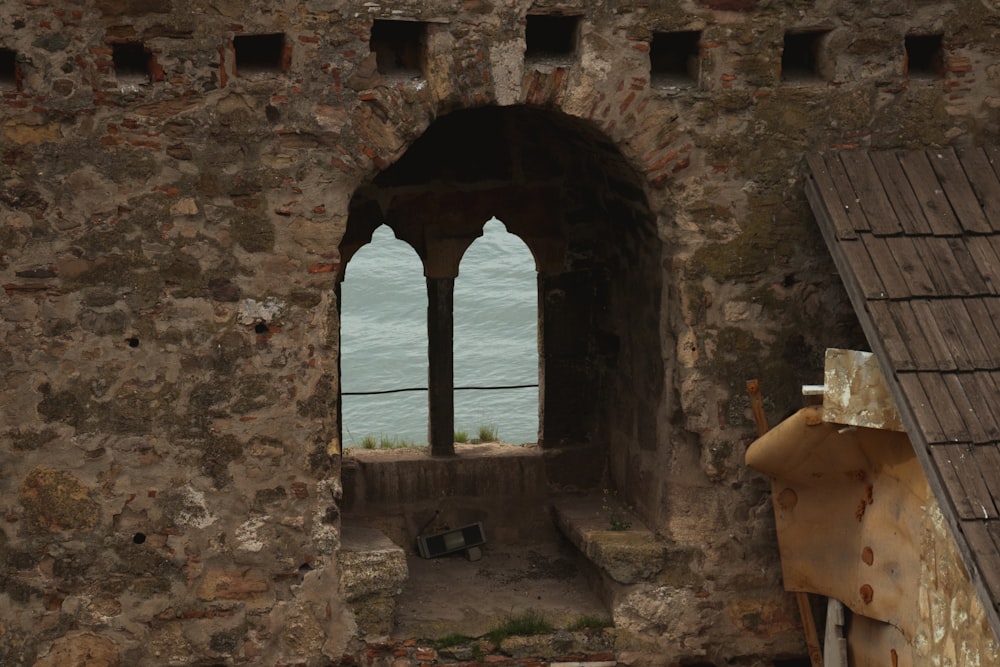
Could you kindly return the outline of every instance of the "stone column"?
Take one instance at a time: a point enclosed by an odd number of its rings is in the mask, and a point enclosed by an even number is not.
[[[429,441],[431,454],[437,456],[454,456],[453,328],[454,277],[427,277],[428,297],[427,324],[428,328],[429,408]]]

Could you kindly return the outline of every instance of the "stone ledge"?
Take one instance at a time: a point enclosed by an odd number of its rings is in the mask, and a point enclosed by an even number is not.
[[[395,595],[399,593],[408,577],[408,571],[405,552],[379,530],[365,526],[349,525],[344,523],[339,557],[341,586],[347,600],[352,601],[379,592]]]
[[[632,584],[653,581],[665,567],[668,554],[667,545],[643,525],[638,517],[623,508],[615,509],[616,513],[630,524],[629,528],[622,530],[610,530],[609,515],[602,498],[597,496],[556,498],[552,503],[554,519],[558,528],[579,550],[589,560],[619,584]]]
[[[345,523],[342,532],[341,546],[338,556],[341,587],[345,600],[353,610],[360,631],[368,635],[386,635],[391,631],[395,609],[395,597],[400,594],[409,575],[405,552],[380,531],[366,526],[350,525]]]

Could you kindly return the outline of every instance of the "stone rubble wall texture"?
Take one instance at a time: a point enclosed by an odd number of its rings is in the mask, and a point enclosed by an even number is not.
[[[893,148],[995,142],[1000,134],[999,9],[989,0],[932,3],[730,0],[568,2],[499,0],[369,2],[190,0],[6,0],[0,8],[0,48],[16,52],[17,72],[0,76],[0,493],[0,663],[5,665],[322,664],[345,653],[355,625],[336,584],[339,525],[337,251],[353,191],[398,159],[437,117],[459,108],[527,103],[581,119],[606,136],[639,175],[657,221],[664,286],[652,340],[661,341],[667,399],[640,428],[647,445],[633,447],[631,433],[611,433],[610,474],[640,513],[691,558],[677,565],[686,575],[631,603],[632,625],[668,664],[679,659],[744,660],[804,653],[794,611],[781,589],[767,482],[742,467],[743,449],[753,433],[742,383],[760,377],[772,419],[796,404],[795,387],[819,379],[825,347],[861,347],[864,343],[801,191],[805,152],[852,147]],[[368,37],[375,17],[428,21],[426,81],[379,76]],[[699,85],[669,89],[651,87],[648,53],[653,32],[702,30]],[[524,17],[529,11],[580,15],[579,55],[570,64],[525,64]],[[779,69],[784,30],[829,29],[820,55],[828,82],[781,82]],[[233,36],[277,32],[286,35],[285,72],[236,72]],[[920,80],[904,76],[903,36],[908,33],[942,33],[946,50],[943,79]],[[151,85],[116,80],[112,43],[141,40],[155,59]]]
[[[940,667],[947,665],[985,666],[1000,663],[1000,644],[989,630],[989,624],[982,605],[976,596],[940,508],[936,502],[930,502],[923,515],[922,551],[924,555],[919,583],[919,606],[922,623],[913,642],[913,664]]]

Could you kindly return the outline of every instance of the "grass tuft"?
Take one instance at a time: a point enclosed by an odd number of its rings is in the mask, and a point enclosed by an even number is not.
[[[419,446],[412,441],[407,439],[396,437],[392,437],[381,434],[377,436],[369,434],[363,437],[360,443],[360,447],[369,450],[381,449],[383,450],[405,448],[413,448]]]
[[[481,443],[490,442],[495,442],[499,440],[498,434],[498,430],[495,424],[486,424],[480,426],[478,430],[478,439]]]
[[[454,431],[454,442],[459,443],[467,443],[469,439],[468,433],[465,431]]]
[[[550,633],[554,631],[554,627],[545,618],[543,614],[533,609],[530,609],[520,614],[507,616],[500,625],[488,632],[486,636],[492,644],[497,645],[504,639],[511,636],[526,636]]]

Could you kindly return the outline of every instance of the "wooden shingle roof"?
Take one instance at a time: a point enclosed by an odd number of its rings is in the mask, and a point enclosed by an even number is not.
[[[915,450],[952,529],[955,539],[996,635],[1000,637],[1000,325],[1000,148],[989,147],[896,152],[848,151],[810,157],[806,193],[868,339],[878,359]]]

